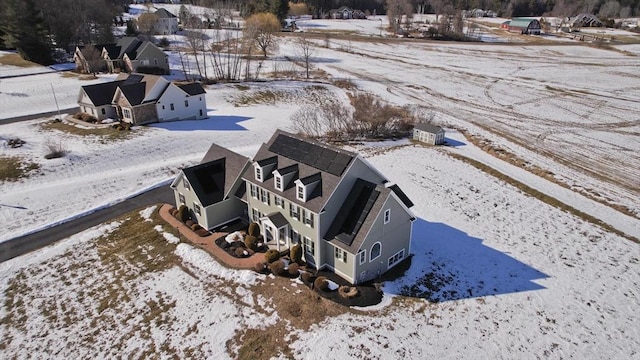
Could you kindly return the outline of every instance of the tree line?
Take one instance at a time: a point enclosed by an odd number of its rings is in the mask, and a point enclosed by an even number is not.
[[[10,48],[17,49],[23,58],[42,64],[51,64],[53,60],[53,49],[57,48],[69,52],[78,44],[104,43],[113,41],[112,27],[115,16],[125,11],[128,1],[124,0],[0,0],[0,48]]]

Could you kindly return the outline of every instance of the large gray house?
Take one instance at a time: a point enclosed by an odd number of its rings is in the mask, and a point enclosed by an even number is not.
[[[262,146],[251,160],[214,144],[199,165],[183,169],[171,185],[174,191],[177,206],[186,205],[202,226],[213,229],[238,218],[258,223],[268,245],[279,250],[285,250],[295,244],[303,244],[306,262],[319,269],[327,268],[354,284],[371,280],[395,266],[409,255],[412,227],[414,217],[409,209],[413,204],[397,185],[392,184],[368,162],[357,154],[281,131],[277,130],[270,140]]]

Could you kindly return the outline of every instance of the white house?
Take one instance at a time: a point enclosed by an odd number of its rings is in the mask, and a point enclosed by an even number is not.
[[[439,145],[444,143],[445,131],[441,127],[437,126],[427,123],[420,123],[415,125],[413,132],[413,139],[422,142],[432,145]]]
[[[207,117],[205,91],[200,84],[194,83],[178,84],[170,82],[161,76],[144,74],[120,74],[115,81],[81,87],[78,97],[78,103],[80,111],[94,116],[100,120],[108,117],[117,118],[123,121],[138,125],[156,122],[192,119],[202,119]]]
[[[157,21],[154,25],[154,32],[157,34],[167,35],[171,34],[175,34],[178,30],[178,20],[177,16],[163,8],[159,8],[155,13],[157,17]]]

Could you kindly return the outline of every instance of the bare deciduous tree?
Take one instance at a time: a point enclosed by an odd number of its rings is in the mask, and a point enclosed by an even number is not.
[[[314,44],[307,38],[306,33],[303,33],[297,40],[296,48],[297,54],[302,60],[305,67],[306,75],[306,79],[310,79],[310,71],[312,58],[315,54]]]
[[[394,34],[397,34],[402,21],[403,16],[411,17],[413,14],[413,6],[410,0],[386,0],[387,16],[389,20],[389,24],[393,29]]]
[[[103,71],[106,67],[106,63],[102,57],[100,52],[95,46],[91,45],[87,45],[87,46],[83,48],[82,53],[86,61],[87,65],[87,72],[91,73],[95,75],[97,73]]]
[[[270,50],[274,50],[277,46],[275,34],[279,31],[281,27],[280,23],[275,15],[270,13],[258,13],[250,16],[245,23],[245,28],[246,36],[254,41],[256,45],[262,52],[264,57],[266,58]]]

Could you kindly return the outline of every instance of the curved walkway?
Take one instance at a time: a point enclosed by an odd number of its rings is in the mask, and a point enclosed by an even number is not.
[[[263,253],[256,253],[249,257],[245,258],[237,258],[229,254],[217,245],[214,241],[229,234],[225,232],[217,232],[205,237],[201,237],[169,213],[169,210],[174,206],[169,204],[163,204],[159,211],[160,216],[171,226],[179,231],[181,238],[185,238],[191,243],[203,249],[209,253],[222,264],[232,268],[241,269],[253,269],[257,263],[265,260]]]

